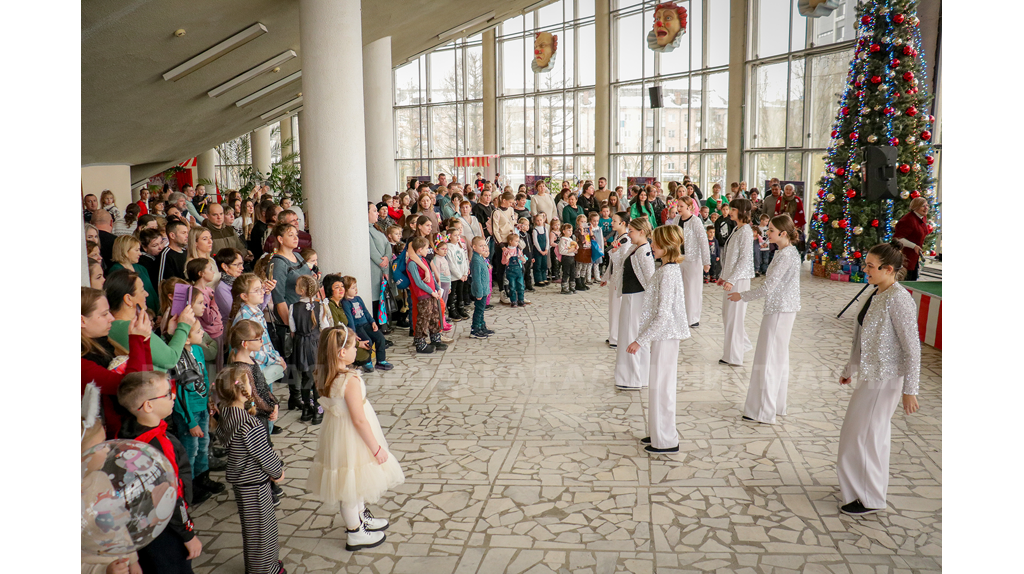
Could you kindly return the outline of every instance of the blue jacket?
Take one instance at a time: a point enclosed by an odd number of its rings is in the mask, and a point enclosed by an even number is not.
[[[474,252],[471,263],[471,293],[474,298],[478,299],[486,297],[490,291],[489,286],[489,279],[487,261],[478,253]]]
[[[360,325],[371,323],[373,310],[367,306],[360,296],[357,296],[352,299],[342,298],[341,304],[350,328],[354,328]],[[364,312],[362,317],[358,319],[354,318],[353,307],[353,302],[358,302]]]

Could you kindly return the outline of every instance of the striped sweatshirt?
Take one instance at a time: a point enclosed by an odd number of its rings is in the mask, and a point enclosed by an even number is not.
[[[220,425],[217,430],[218,437],[228,450],[228,458],[226,472],[227,481],[235,485],[252,485],[264,483],[271,479],[279,479],[283,471],[282,461],[270,444],[264,422],[239,407],[223,407],[220,412]]]

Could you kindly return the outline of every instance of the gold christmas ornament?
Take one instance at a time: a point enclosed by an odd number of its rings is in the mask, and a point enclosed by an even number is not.
[[[863,228],[860,226],[855,226],[853,230],[854,234],[860,236],[863,232]]]
[[[831,193],[829,193],[828,195],[827,193],[826,200],[828,202],[833,202],[835,198],[835,195]]]
[[[872,134],[867,137],[867,141],[870,143],[875,143],[877,140],[878,139],[876,135]]]
[[[909,144],[911,144],[915,143],[916,140],[915,136],[909,136],[906,138],[906,142]]]
[[[839,227],[839,221],[837,220],[833,220],[832,223],[832,227],[836,229],[840,228]]]
[[[901,198],[904,199],[908,199],[910,195],[908,191],[902,191],[900,195]]]

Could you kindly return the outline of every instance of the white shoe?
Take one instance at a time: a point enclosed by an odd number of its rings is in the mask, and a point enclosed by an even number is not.
[[[524,298],[523,300],[523,304],[531,304],[531,301],[527,299]]]
[[[442,335],[440,338],[440,342],[444,343],[445,344],[450,344],[454,342],[454,338],[445,336],[446,335]]]
[[[374,532],[382,531],[387,529],[389,525],[389,520],[374,518],[367,507],[363,509],[362,519],[367,531]]]
[[[500,303],[505,305],[509,305],[512,303],[511,302],[505,294],[502,294],[500,298]]]
[[[357,550],[376,547],[382,544],[386,540],[386,535],[382,532],[372,532],[367,529],[367,525],[365,522],[355,531],[347,531],[346,551],[352,552]]]

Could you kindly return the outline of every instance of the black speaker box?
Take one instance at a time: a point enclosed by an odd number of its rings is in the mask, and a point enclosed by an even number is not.
[[[663,103],[662,86],[654,86],[649,88],[650,106],[652,109],[659,108],[663,108]]]
[[[899,198],[896,176],[897,148],[890,146],[866,146],[865,151],[865,157],[866,167],[863,175],[864,193],[865,197],[872,201],[879,201]]]

